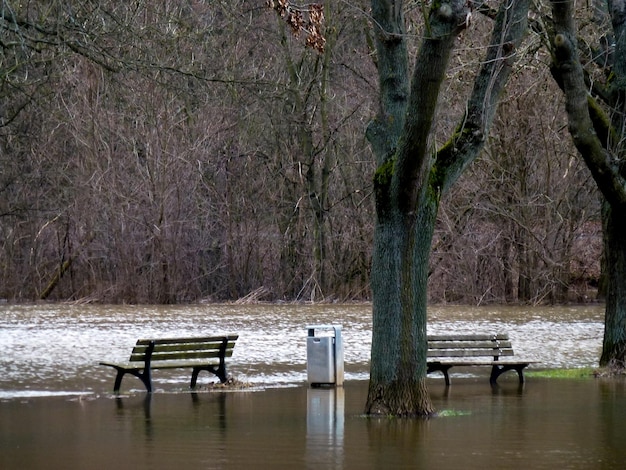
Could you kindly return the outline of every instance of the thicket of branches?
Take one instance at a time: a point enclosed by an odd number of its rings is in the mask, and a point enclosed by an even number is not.
[[[142,303],[163,303],[250,298],[262,300],[348,300],[369,298],[369,267],[374,218],[372,193],[373,158],[363,131],[376,110],[376,71],[370,36],[367,0],[324,4],[323,48],[304,48],[307,38],[293,36],[289,25],[260,1],[205,2],[201,0],[65,2],[57,1],[16,2],[3,0],[0,15],[0,298],[15,300],[39,299]],[[430,299],[434,302],[555,302],[592,300],[600,277],[601,238],[598,196],[589,174],[570,142],[560,92],[549,75],[541,35],[530,33],[485,153],[466,173],[442,205],[431,260]],[[461,43],[436,123],[443,136],[455,124],[468,90],[465,75],[478,68],[482,44]],[[420,6],[416,1],[408,12],[416,42],[423,27]],[[491,20],[476,13],[471,28]]]

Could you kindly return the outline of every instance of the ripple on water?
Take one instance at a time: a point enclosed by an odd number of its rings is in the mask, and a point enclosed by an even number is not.
[[[0,371],[0,397],[43,390],[47,393],[74,393],[66,390],[83,390],[107,391],[112,384],[115,371],[97,365],[100,360],[126,360],[137,338],[183,336],[237,332],[240,336],[229,364],[231,373],[241,380],[260,385],[279,385],[302,383],[306,380],[306,326],[313,324],[340,324],[343,329],[347,380],[367,378],[371,340],[371,306],[366,304],[282,305],[264,305],[114,306],[57,304],[19,305],[0,305]],[[509,332],[517,354],[531,360],[540,361],[539,367],[590,367],[596,365],[600,352],[603,328],[603,310],[602,306],[558,307],[470,307],[446,306],[429,308],[429,333]],[[184,371],[162,374],[154,374],[155,384],[187,383],[189,373]],[[206,375],[202,380],[213,380]]]

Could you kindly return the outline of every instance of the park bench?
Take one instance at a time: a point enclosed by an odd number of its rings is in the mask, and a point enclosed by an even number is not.
[[[445,379],[446,386],[450,386],[449,369],[455,366],[491,366],[490,384],[495,385],[499,376],[510,369],[517,372],[520,384],[524,383],[523,369],[534,361],[513,359],[514,353],[508,334],[501,334],[439,335],[428,335],[427,374],[438,371],[442,373]]]
[[[195,388],[198,376],[201,371],[213,372],[224,384],[227,380],[225,359],[232,356],[233,351],[238,335],[231,334],[222,336],[175,338],[151,339],[139,339],[132,350],[129,361],[121,363],[101,362],[99,364],[115,368],[117,372],[114,387],[114,393],[119,392],[122,380],[125,374],[130,374],[140,379],[144,384],[148,392],[152,392],[152,385],[151,370],[158,369],[191,368],[192,374],[190,388]]]

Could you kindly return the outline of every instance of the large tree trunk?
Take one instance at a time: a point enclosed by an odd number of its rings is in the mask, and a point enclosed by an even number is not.
[[[439,201],[433,200],[419,206],[417,215],[403,214],[397,210],[380,215],[375,233],[371,280],[373,299],[373,331],[370,381],[366,410],[367,414],[405,416],[430,415],[434,412],[425,383],[427,342],[426,335],[427,303],[427,286],[430,249]]]
[[[552,35],[553,61],[552,70],[555,78],[564,92],[570,133],[577,148],[592,174],[597,185],[603,196],[604,262],[607,278],[605,329],[600,365],[614,364],[623,368],[626,351],[626,266],[626,167],[624,160],[624,141],[623,136],[626,87],[626,37],[624,33],[626,21],[626,0],[613,0],[609,5],[616,41],[612,86],[609,105],[614,110],[612,124],[588,93],[577,48],[576,35],[577,31],[574,19],[574,5],[572,1],[552,0],[554,30]]]
[[[367,414],[405,416],[426,416],[434,413],[426,385],[427,323],[427,286],[430,249],[440,198],[458,178],[483,147],[496,110],[498,100],[510,73],[516,49],[526,29],[527,0],[511,0],[503,2],[498,14],[484,64],[476,78],[466,113],[449,142],[434,155],[427,145],[440,90],[456,38],[465,25],[469,11],[464,0],[453,0],[436,4],[428,17],[424,39],[417,58],[409,92],[407,82],[407,59],[401,2],[373,0],[372,9],[376,29],[381,111],[368,130],[368,138],[374,150],[378,166],[374,179],[377,218],[371,276],[373,299],[373,331],[369,391],[365,410]]]
[[[426,387],[426,307],[428,262],[439,195],[433,205],[428,203],[428,178],[431,160],[427,152],[427,145],[440,88],[465,10],[463,1],[455,0],[450,3],[443,3],[428,16],[429,30],[418,55],[408,96],[408,57],[406,53],[402,2],[373,1],[372,8],[378,27],[377,34],[378,65],[381,89],[381,113],[368,130],[368,137],[374,149],[379,166],[374,179],[377,216],[371,277],[373,300],[373,331],[370,381],[366,410],[368,414],[404,416],[420,416],[433,414],[433,409]]]
[[[606,201],[603,205],[603,235],[605,248],[607,276],[608,283],[607,288],[604,336],[602,354],[600,360],[600,366],[616,366],[623,369],[626,365],[626,284],[624,280],[626,276],[626,214],[614,211]]]
[[[602,354],[600,360],[600,366],[614,365],[626,369],[626,202],[626,173],[624,133],[626,102],[626,33],[626,0],[609,0],[608,4],[616,43],[614,55],[613,73],[617,76],[612,89],[613,107],[617,112],[612,113],[612,128],[622,130],[621,135],[617,142],[608,142],[614,146],[615,163],[612,169],[615,174],[615,190],[605,197],[602,210],[603,236],[607,285],[605,312],[605,325]]]

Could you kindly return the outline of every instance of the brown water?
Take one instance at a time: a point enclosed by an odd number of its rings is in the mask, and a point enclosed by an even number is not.
[[[365,402],[370,338],[370,306],[253,306],[109,307],[57,305],[0,306],[0,469],[199,468],[214,469],[275,468],[355,469],[428,468],[438,469],[533,468],[601,469],[622,468],[626,455],[622,441],[626,433],[626,383],[620,379],[548,380],[530,376],[522,389],[513,374],[501,376],[499,389],[490,389],[486,370],[453,371],[453,386],[446,390],[440,378],[428,379],[432,400],[443,416],[430,420],[365,419],[361,414]],[[519,355],[541,361],[535,368],[592,366],[597,362],[602,333],[602,307],[583,307],[543,309],[445,307],[431,309],[429,332],[507,331]],[[186,390],[189,372],[155,373],[156,392],[149,397],[135,378],[124,378],[122,397],[112,397],[113,371],[96,365],[100,359],[125,359],[137,337],[239,332],[240,336],[229,370],[252,388],[234,391],[203,391],[192,395]],[[346,362],[346,386],[339,389],[310,389],[306,384],[306,324],[343,324]],[[202,384],[215,380],[204,375]]]
[[[119,398],[71,399],[66,397],[36,398],[0,402],[0,469],[98,469],[102,468],[165,469],[191,468],[214,469],[278,468],[367,469],[417,468],[438,469],[553,469],[601,469],[622,468],[626,454],[622,439],[626,432],[626,398],[624,381],[531,379],[521,391],[515,382],[505,380],[498,393],[492,393],[485,380],[461,379],[445,394],[440,382],[431,381],[434,404],[446,415],[429,421],[411,420],[367,419],[360,415],[366,394],[366,381],[349,381],[343,390],[313,390],[303,386],[243,392],[178,393],[155,393],[148,403],[144,394]]]

